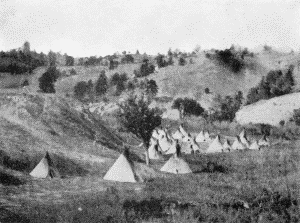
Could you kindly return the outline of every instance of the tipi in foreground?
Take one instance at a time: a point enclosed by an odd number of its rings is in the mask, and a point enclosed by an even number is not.
[[[125,150],[125,152],[119,156],[119,157],[105,175],[103,179],[106,180],[116,181],[123,182],[137,182],[134,175],[132,167],[130,163],[127,158],[128,156],[127,150]]]
[[[180,156],[180,148],[177,144],[176,152],[165,164],[160,170],[164,172],[167,172],[177,174],[181,174],[192,173],[192,171],[189,166],[188,163],[183,160]]]
[[[33,177],[38,178],[44,178],[51,177],[49,178],[59,177],[59,174],[57,170],[55,170],[53,163],[48,152],[46,152],[46,154],[36,166],[29,174]]]

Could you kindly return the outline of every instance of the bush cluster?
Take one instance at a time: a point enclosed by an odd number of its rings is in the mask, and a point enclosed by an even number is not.
[[[288,70],[285,74],[280,70],[273,70],[269,72],[265,78],[263,77],[259,84],[255,87],[250,89],[250,90],[247,96],[247,103],[245,104],[251,104],[263,99],[269,99],[275,97],[280,96],[291,93],[294,85],[295,85],[293,74],[294,67],[290,66]]]
[[[199,116],[203,114],[204,110],[201,106],[196,100],[189,98],[185,97],[187,98],[177,98],[173,103],[172,107],[173,109],[177,109],[179,110],[183,109],[183,115],[188,115],[188,116],[192,115]]]
[[[149,75],[155,71],[155,66],[153,64],[149,63],[149,60],[148,59],[144,59],[139,71],[135,70],[134,71],[135,77],[144,77]]]
[[[216,105],[215,106],[210,113],[209,117],[210,121],[232,121],[235,117],[235,113],[239,110],[243,103],[243,93],[240,91],[235,94],[236,95],[230,96],[230,95],[223,97],[219,94],[214,100],[214,101]]]

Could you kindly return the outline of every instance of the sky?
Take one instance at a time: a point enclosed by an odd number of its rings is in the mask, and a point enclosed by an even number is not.
[[[166,53],[169,48],[190,52],[198,45],[203,49],[223,49],[235,44],[251,49],[265,44],[287,51],[300,49],[300,1],[278,0],[236,0],[232,1],[192,0],[97,0],[0,0],[0,50],[8,50],[20,47],[25,41],[29,41],[33,51],[48,53],[50,49],[56,52],[66,53],[75,57],[84,56],[103,56],[117,52],[128,51],[135,53],[137,48],[141,54],[145,52],[149,54]]]

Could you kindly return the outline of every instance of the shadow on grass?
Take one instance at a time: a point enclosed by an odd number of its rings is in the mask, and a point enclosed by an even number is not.
[[[16,177],[14,176],[0,171],[0,184],[3,184],[5,186],[18,186],[23,184],[26,183]]]

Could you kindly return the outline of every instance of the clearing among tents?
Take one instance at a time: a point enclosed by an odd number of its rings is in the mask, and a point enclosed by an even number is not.
[[[46,152],[46,154],[36,166],[29,174],[33,177],[38,178],[44,178],[51,177],[49,178],[59,177],[59,173],[54,166],[53,162],[52,161],[48,152]]]
[[[127,150],[125,150],[124,153],[119,156],[119,157],[105,175],[103,179],[106,180],[124,182],[137,182],[134,175],[132,167],[130,163],[127,158],[128,156]]]

